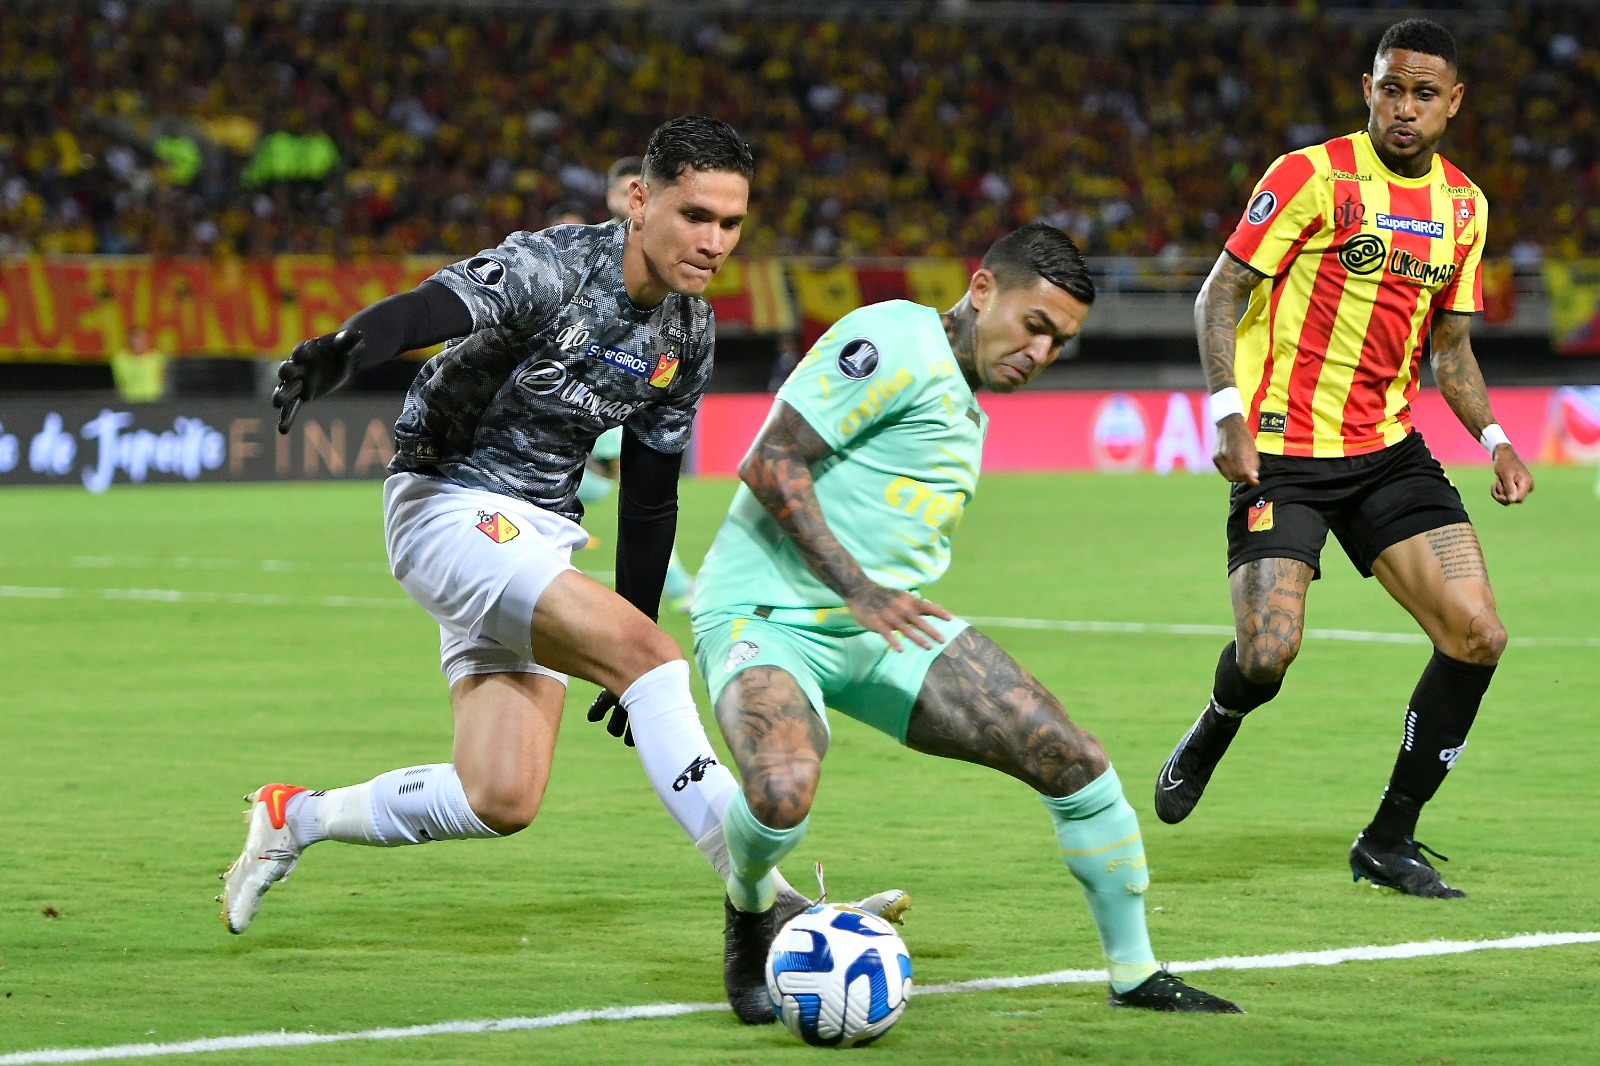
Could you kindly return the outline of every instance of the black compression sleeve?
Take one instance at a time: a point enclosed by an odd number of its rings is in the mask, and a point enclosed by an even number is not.
[[[360,364],[364,368],[386,361],[404,352],[426,347],[472,332],[471,310],[446,286],[427,280],[412,291],[385,298],[352,316],[342,327],[360,330],[365,344]]]
[[[617,592],[650,618],[657,620],[664,581],[675,537],[678,508],[677,489],[683,455],[660,453],[624,430],[620,471],[615,585]]]

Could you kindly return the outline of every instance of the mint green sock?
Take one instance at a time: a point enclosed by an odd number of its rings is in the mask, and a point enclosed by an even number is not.
[[[775,887],[771,873],[778,863],[797,846],[805,834],[808,818],[790,829],[775,829],[762,824],[750,810],[741,789],[734,793],[725,812],[723,826],[730,862],[727,890],[733,905],[741,911],[758,912],[770,909],[775,901]]]
[[[1147,867],[1136,813],[1124,798],[1117,775],[1110,768],[1080,791],[1064,798],[1040,797],[1051,812],[1063,860],[1083,889],[1101,941],[1113,988],[1120,993],[1134,988],[1158,969],[1149,940],[1145,919],[1144,894],[1148,886]]]

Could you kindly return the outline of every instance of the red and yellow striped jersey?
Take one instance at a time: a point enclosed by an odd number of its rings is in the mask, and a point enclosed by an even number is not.
[[[1480,264],[1487,228],[1487,198],[1460,170],[1436,154],[1428,176],[1406,179],[1385,167],[1364,131],[1281,156],[1264,175],[1225,249],[1265,277],[1253,292],[1237,331],[1235,375],[1259,451],[1278,454],[1332,458],[1369,453],[1400,442],[1411,430],[1410,404],[1418,388],[1417,368],[1434,311],[1477,312],[1483,308]]]

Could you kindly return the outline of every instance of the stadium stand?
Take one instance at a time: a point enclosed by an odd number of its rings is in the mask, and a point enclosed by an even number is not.
[[[968,4],[961,19],[912,18],[924,5],[858,5],[821,20],[790,6],[740,12],[705,6],[507,8],[258,2],[154,5],[59,1],[13,6],[0,21],[0,253],[451,254],[493,244],[513,228],[539,228],[553,204],[573,200],[601,220],[605,169],[614,157],[636,152],[654,123],[683,110],[713,111],[737,125],[758,149],[758,210],[741,255],[967,255],[1020,222],[1043,217],[1069,230],[1092,255],[1211,256],[1234,223],[1251,182],[1277,154],[1360,125],[1359,79],[1380,23],[1279,9],[1232,8],[1201,18],[1186,4],[1113,13],[1070,5]],[[1600,254],[1600,51],[1582,46],[1589,16],[1573,6],[1471,7],[1456,22],[1470,95],[1445,148],[1486,190],[1495,208],[1490,253],[1522,263]]]

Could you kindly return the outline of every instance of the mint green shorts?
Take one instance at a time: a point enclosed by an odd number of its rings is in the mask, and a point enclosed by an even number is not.
[[[931,664],[969,623],[959,618],[949,622],[931,616],[926,619],[946,640],[927,650],[902,637],[903,650],[896,653],[882,636],[861,628],[847,610],[773,609],[763,618],[754,606],[718,609],[693,618],[695,656],[714,705],[734,675],[751,666],[777,667],[793,676],[826,727],[829,707],[883,732],[904,745],[910,714]]]

